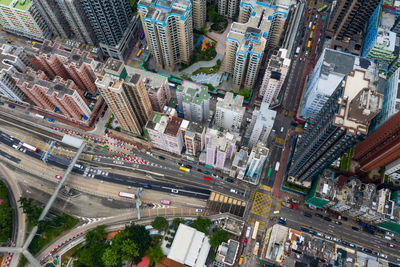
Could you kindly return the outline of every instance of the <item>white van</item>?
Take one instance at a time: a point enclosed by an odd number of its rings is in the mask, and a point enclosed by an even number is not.
[[[272,213],[276,214],[280,214],[280,211],[275,211]]]
[[[246,238],[248,238],[250,237],[251,230],[251,226],[248,226],[246,232],[246,236],[245,234]]]
[[[238,192],[238,191],[234,189],[230,189],[230,192],[233,193],[237,194]]]
[[[385,236],[385,239],[390,240],[391,240],[393,239],[389,236]]]
[[[281,127],[280,132],[283,132],[284,131],[284,127]]]

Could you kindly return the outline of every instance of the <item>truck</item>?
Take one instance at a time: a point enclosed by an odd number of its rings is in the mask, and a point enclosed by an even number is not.
[[[254,255],[257,255],[259,250],[259,242],[256,242],[253,252]]]
[[[278,171],[280,166],[280,162],[276,162],[275,169],[275,171]]]
[[[181,167],[180,165],[179,170],[186,172],[190,172],[190,169],[188,168],[186,168],[182,166]]]

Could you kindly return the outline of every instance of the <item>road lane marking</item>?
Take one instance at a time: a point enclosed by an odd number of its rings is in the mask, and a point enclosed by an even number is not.
[[[175,208],[173,208],[173,216],[175,216]]]
[[[39,141],[36,146],[37,149],[40,143],[40,141]]]
[[[24,136],[22,140],[23,143],[26,137]]]
[[[55,151],[55,147],[54,145],[50,153],[53,153],[54,149]]]
[[[28,144],[31,144],[33,140],[33,139],[32,137]]]
[[[181,208],[181,215],[183,215],[183,208]]]
[[[70,153],[70,151],[68,151],[66,156],[67,158]]]
[[[43,150],[45,151],[47,147],[47,143],[46,142],[44,149]]]
[[[167,216],[167,208],[165,208],[165,216]]]
[[[158,217],[159,215],[159,209],[157,207],[156,211]]]
[[[62,149],[59,150],[59,155],[61,155]]]
[[[149,212],[149,217],[151,217],[151,209],[149,207],[148,214]]]

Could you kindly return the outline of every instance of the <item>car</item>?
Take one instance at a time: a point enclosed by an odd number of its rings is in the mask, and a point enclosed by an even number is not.
[[[317,235],[317,232],[312,230],[309,230],[309,233],[313,235]]]
[[[353,248],[357,247],[355,245],[355,244],[350,243],[349,246]]]
[[[341,241],[341,240],[335,237],[334,237],[331,239],[335,242],[340,243]]]
[[[378,253],[378,256],[382,258],[387,259],[387,255],[386,255],[382,253]]]
[[[162,156],[158,156],[159,159],[161,160],[165,160],[166,158]]]
[[[338,221],[335,221],[335,224],[340,225],[342,225],[342,223]]]
[[[299,57],[299,62],[302,62],[303,58],[304,57]]]
[[[348,221],[348,218],[343,216],[342,215],[340,219],[342,219],[340,220]],[[340,217],[340,216],[339,215],[339,217]]]
[[[211,173],[207,171],[202,172],[207,175],[210,175]]]
[[[372,253],[372,250],[371,250],[367,248],[363,248],[363,251],[367,253]]]
[[[328,235],[325,235],[325,239],[330,240],[332,240],[332,237]]]
[[[184,167],[184,164],[179,162],[176,164],[181,167]]]
[[[201,209],[196,209],[196,212],[200,213],[204,211]]]
[[[230,178],[227,178],[227,182],[232,183],[234,182],[234,180]]]
[[[192,169],[192,166],[187,164],[186,166],[185,164],[185,168],[190,169]]]
[[[378,256],[380,254],[376,251],[372,251],[372,254],[376,256]]]
[[[143,188],[150,189],[152,188],[152,186],[147,184],[143,186]]]
[[[323,233],[319,233],[318,231],[317,235],[321,237],[324,237]]]
[[[396,248],[396,245],[389,243],[387,243],[387,246],[392,248]]]
[[[342,241],[342,244],[348,246],[349,246],[350,242],[349,244],[347,241]]]
[[[298,123],[296,122],[291,122],[290,124],[295,127],[299,126],[298,125]]]
[[[60,179],[61,181],[62,177],[63,176],[58,175],[55,175],[56,180],[57,179]]]
[[[356,231],[359,231],[359,228],[352,226],[351,228]]]
[[[397,258],[397,262],[400,262],[400,258]]]
[[[288,220],[286,218],[282,217],[279,218],[279,219],[286,222]]]
[[[315,213],[315,216],[318,217],[323,218],[323,215],[319,214],[320,213]]]
[[[287,222],[282,220],[280,220],[277,222],[283,225],[286,225]]]
[[[171,192],[173,193],[177,193],[180,192],[176,189],[171,189]]]
[[[246,247],[248,242],[248,240],[246,237],[244,240],[243,246]]]
[[[311,218],[312,218],[312,214],[306,212],[305,211],[304,216]]]
[[[235,189],[230,189],[230,192],[233,193],[237,194],[239,192]]]
[[[328,217],[327,217],[322,218],[326,221],[328,221],[329,222],[333,220]]]
[[[215,178],[216,178],[218,177],[219,176],[213,173],[211,175]]]

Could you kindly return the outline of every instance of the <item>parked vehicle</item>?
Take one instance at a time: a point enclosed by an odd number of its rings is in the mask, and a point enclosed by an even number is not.
[[[316,217],[323,218],[323,215],[319,214],[320,213],[315,213],[315,215]]]
[[[359,231],[359,228],[352,226],[352,229],[356,231]]]
[[[161,200],[161,204],[168,205],[172,204],[171,203],[171,201],[167,200]]]
[[[396,245],[389,243],[388,242],[387,246],[392,248],[396,248]]]
[[[311,218],[312,218],[312,214],[306,212],[305,211],[304,216]]]
[[[249,239],[245,238],[243,243],[243,247],[246,247],[248,242],[248,240]]]

